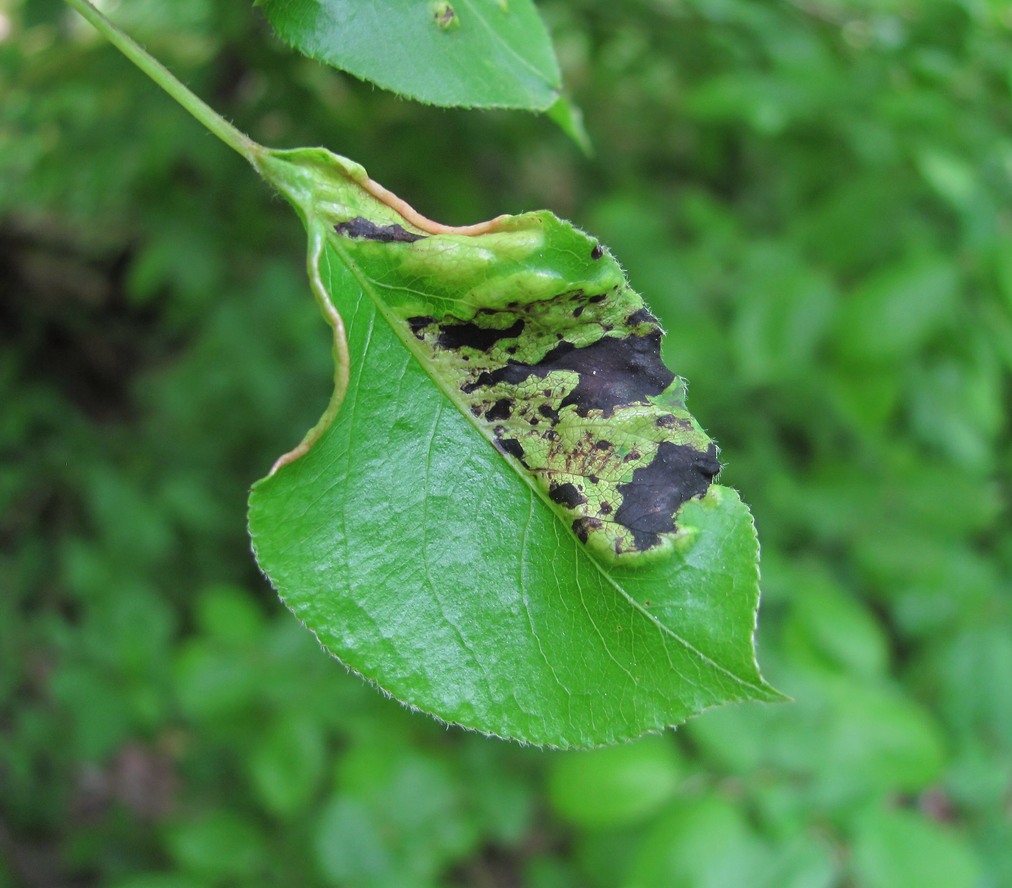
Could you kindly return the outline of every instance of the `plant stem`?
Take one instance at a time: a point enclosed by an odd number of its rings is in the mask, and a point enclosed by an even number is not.
[[[263,148],[219,115],[209,106],[194,94],[167,69],[107,18],[87,0],[66,0],[66,2],[94,26],[98,31],[211,132],[257,167],[257,160],[264,150]]]

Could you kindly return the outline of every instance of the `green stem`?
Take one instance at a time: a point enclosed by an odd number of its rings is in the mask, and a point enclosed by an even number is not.
[[[211,132],[245,158],[255,167],[264,149],[219,115],[214,110],[195,95],[166,68],[101,13],[87,0],[66,0],[66,2],[86,19],[115,46]]]

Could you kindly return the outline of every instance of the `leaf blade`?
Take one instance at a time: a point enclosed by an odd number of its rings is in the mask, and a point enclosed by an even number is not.
[[[393,231],[410,232],[377,209],[372,231],[392,240],[364,245],[331,237],[324,262],[327,287],[346,321],[352,365],[348,402],[306,455],[256,485],[250,500],[250,530],[258,560],[289,607],[310,626],[327,649],[358,673],[409,705],[481,732],[548,746],[591,746],[623,740],[682,721],[705,708],[736,699],[778,699],[757,671],[752,645],[758,599],[757,544],[750,514],[733,491],[712,484],[705,498],[687,502],[678,513],[682,532],[675,555],[644,566],[602,565],[569,531],[534,485],[480,436],[472,415],[448,402],[446,385],[424,367],[389,303],[389,293],[429,285],[415,266],[405,278],[402,259],[415,245]],[[399,254],[367,269],[361,259],[369,251]],[[453,293],[462,271],[430,285]]]
[[[266,0],[260,5],[277,35],[304,54],[400,94],[426,103],[447,106],[546,110],[559,98],[560,74],[548,34],[531,0],[454,0],[453,4],[380,0],[366,4],[345,0]]]

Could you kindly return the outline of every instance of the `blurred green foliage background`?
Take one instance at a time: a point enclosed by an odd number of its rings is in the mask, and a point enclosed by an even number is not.
[[[597,153],[588,160],[543,117],[447,111],[407,103],[285,51],[246,2],[122,0],[112,16],[237,125],[274,147],[324,144],[365,164],[372,175],[434,218],[456,224],[546,206],[603,238],[667,326],[668,363],[691,381],[690,409],[722,445],[726,479],[753,507],[763,547],[764,601],[758,637],[767,674],[795,703],[719,709],[668,735],[593,753],[550,753],[466,734],[405,711],[326,658],[259,577],[243,530],[247,487],[318,418],[330,393],[329,339],[305,285],[300,224],[241,163],[55,0],[0,0],[0,886],[447,888],[967,887],[1012,885],[1012,646],[1009,411],[1012,358],[1012,6],[1001,0],[634,0],[543,1],[572,97],[582,108]]]

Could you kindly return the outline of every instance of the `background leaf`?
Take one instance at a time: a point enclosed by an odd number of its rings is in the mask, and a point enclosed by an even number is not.
[[[449,106],[546,110],[559,98],[560,74],[548,34],[531,0],[416,0],[371,0],[367,4],[353,0],[262,0],[261,7],[278,35],[302,53],[405,96],[427,103]]]

